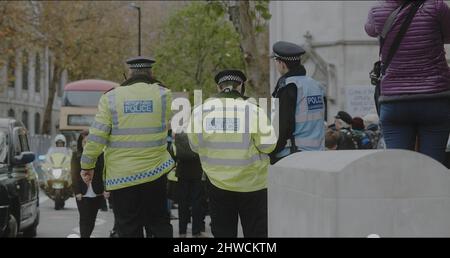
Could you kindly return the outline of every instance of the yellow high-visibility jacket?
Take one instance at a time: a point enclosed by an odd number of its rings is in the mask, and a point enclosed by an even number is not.
[[[151,84],[139,82],[131,85],[119,87],[103,95],[99,101],[98,110],[95,121],[91,126],[87,142],[81,160],[82,169],[91,169],[95,167],[96,159],[104,150],[105,168],[105,181],[106,191],[115,190],[153,181],[170,171],[174,167],[174,162],[166,149],[167,126],[169,120],[172,96],[170,91],[157,83]]]
[[[267,188],[267,178],[269,162],[268,154],[274,150],[276,145],[276,139],[272,125],[268,124],[268,119],[266,113],[256,105],[242,99],[239,93],[233,92],[219,94],[217,98],[206,101],[203,105],[194,109],[190,122],[192,131],[188,135],[191,149],[199,154],[203,170],[212,184],[221,189],[236,192],[252,192]],[[263,124],[267,125],[266,130],[269,134],[257,130],[259,121]],[[235,101],[232,106],[225,104],[230,98]],[[216,104],[222,103],[222,107],[218,109]],[[200,125],[201,131],[195,130]]]

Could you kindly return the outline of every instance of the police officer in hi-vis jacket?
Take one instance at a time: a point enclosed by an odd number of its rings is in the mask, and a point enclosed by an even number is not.
[[[104,151],[105,169],[105,184],[106,190],[112,192],[114,211],[117,221],[118,232],[120,237],[143,237],[143,228],[149,231],[146,237],[173,237],[173,232],[167,209],[167,195],[166,191],[167,179],[166,175],[174,166],[174,162],[166,149],[166,141],[172,93],[152,77],[151,68],[155,61],[149,58],[139,57],[127,60],[130,70],[130,78],[120,86],[108,92],[100,98],[96,120],[91,126],[87,142],[81,160],[82,176],[85,183],[91,180],[97,157]]]
[[[279,130],[278,141],[275,149],[271,154],[271,164],[275,163],[281,159],[293,153],[300,151],[316,151],[325,150],[325,129],[324,117],[325,113],[324,92],[323,87],[316,81],[306,75],[306,71],[304,67],[301,63],[301,56],[306,53],[303,48],[293,43],[281,41],[274,44],[272,57],[276,63],[276,67],[281,76],[272,95],[275,98],[279,98]]]

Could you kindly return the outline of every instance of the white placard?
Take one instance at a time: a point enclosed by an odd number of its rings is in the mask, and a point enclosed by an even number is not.
[[[376,110],[374,102],[374,95],[375,87],[368,85],[362,86],[347,86],[345,91],[346,107],[346,111],[353,117],[358,117],[356,116],[362,117],[368,114],[376,113]]]

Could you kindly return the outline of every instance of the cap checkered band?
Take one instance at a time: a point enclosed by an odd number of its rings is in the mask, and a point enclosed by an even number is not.
[[[218,84],[220,84],[226,81],[237,81],[235,82],[243,83],[243,81],[241,77],[234,75],[229,75],[222,77],[218,82]]]
[[[134,63],[136,64],[131,64],[128,66],[132,69],[139,69],[146,68],[150,68],[153,66],[149,63]]]
[[[289,57],[281,56],[275,53],[274,56],[275,58],[285,61],[299,61],[301,60],[301,56],[293,56]]]

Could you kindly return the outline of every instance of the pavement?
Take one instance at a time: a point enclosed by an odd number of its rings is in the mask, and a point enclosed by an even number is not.
[[[37,230],[37,238],[79,238],[79,226],[78,222],[79,218],[78,210],[76,204],[75,198],[71,198],[66,201],[65,208],[61,210],[54,210],[54,202],[41,192],[40,195],[40,223]],[[96,238],[108,238],[111,230],[114,224],[114,218],[112,210],[110,208],[107,212],[99,211],[98,213],[95,227],[91,237]],[[210,218],[208,215],[205,219],[206,229],[205,236],[212,237],[210,226]],[[173,227],[174,237],[179,237],[178,230],[178,219],[172,219],[171,223]],[[188,238],[192,237],[191,224],[188,224],[187,235]],[[172,209],[171,212],[174,217],[178,218],[178,213],[177,209]],[[242,230],[239,228],[240,235],[242,236]]]

